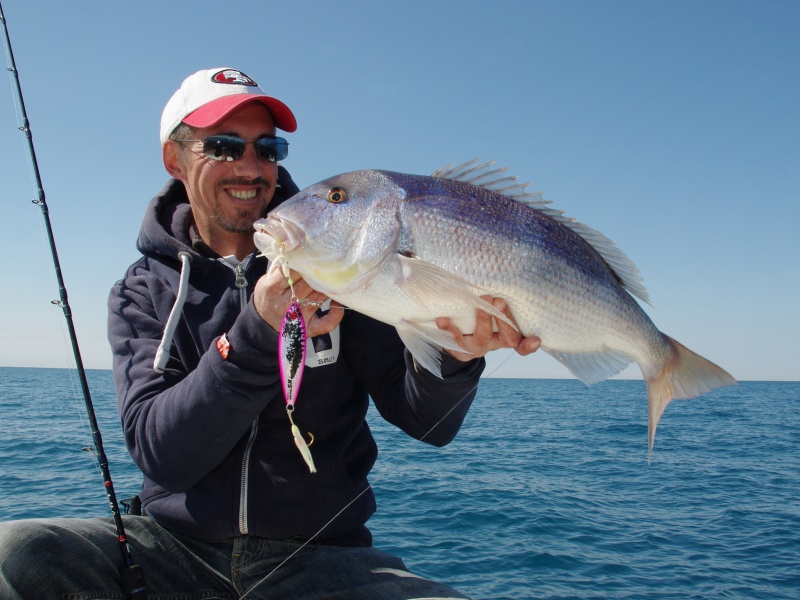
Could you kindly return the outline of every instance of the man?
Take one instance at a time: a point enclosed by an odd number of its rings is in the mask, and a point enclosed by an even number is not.
[[[512,346],[524,355],[538,349],[538,338],[525,339],[504,323],[493,333],[491,317],[481,311],[474,335],[463,335],[445,318],[437,324],[452,334],[465,352],[442,355],[442,380],[415,366],[393,328],[332,303],[326,312],[315,306],[327,299],[292,272],[294,294],[301,299],[309,337],[328,336],[325,344],[311,344],[293,419],[311,444],[316,471],[312,473],[295,445],[281,387],[277,335],[293,294],[286,276],[254,251],[252,223],[298,189],[279,161],[287,158],[288,144],[275,130],[294,132],[297,123],[289,108],[235,69],[209,69],[189,76],[165,107],[161,123],[162,161],[172,178],[147,209],[137,245],[143,256],[112,289],[109,300],[109,335],[119,410],[129,451],[145,478],[140,496],[143,515],[124,519],[132,556],[143,569],[151,598],[441,598],[464,597],[446,586],[410,574],[400,560],[373,549],[365,523],[376,507],[366,478],[378,454],[365,419],[370,396],[381,415],[408,434],[440,446],[454,438],[475,394],[486,351]],[[4,598],[121,597],[118,544],[109,519],[7,523],[0,531],[0,596]],[[493,303],[509,314],[503,301]]]

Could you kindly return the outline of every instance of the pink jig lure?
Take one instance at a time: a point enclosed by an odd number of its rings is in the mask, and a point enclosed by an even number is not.
[[[305,363],[306,349],[306,328],[298,301],[292,301],[282,321],[279,340],[279,364],[283,390],[287,406],[294,406],[301,382]]]
[[[279,339],[279,366],[287,413],[290,421],[292,434],[296,445],[312,474],[317,472],[308,445],[299,429],[293,421],[293,414],[302,379],[306,354],[306,330],[304,318],[297,300],[293,300],[282,321]]]

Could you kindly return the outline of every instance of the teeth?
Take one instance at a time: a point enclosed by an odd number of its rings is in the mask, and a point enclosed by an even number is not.
[[[234,197],[238,199],[245,200],[249,200],[253,198],[257,195],[257,190],[230,190],[229,193]]]

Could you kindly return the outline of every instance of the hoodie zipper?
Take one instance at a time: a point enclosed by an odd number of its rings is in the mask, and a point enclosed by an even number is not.
[[[247,291],[248,283],[245,274],[246,269],[253,255],[247,257],[234,268],[235,278],[235,286],[240,290],[240,312],[243,312],[247,302]]]
[[[249,533],[247,508],[249,489],[249,462],[251,451],[257,435],[258,429],[258,417],[253,422],[250,429],[250,435],[246,446],[242,463],[242,472],[240,498],[239,523],[240,534],[245,535]]]
[[[241,480],[239,514],[239,530],[242,535],[249,534],[248,519],[248,511],[247,511],[249,491],[249,464],[251,452],[258,432],[258,416],[251,424],[249,437],[244,452],[241,469]],[[251,254],[233,268],[235,276],[235,287],[239,290],[240,300],[240,312],[243,312],[247,303],[247,291],[248,283],[245,274],[247,268],[253,256]]]

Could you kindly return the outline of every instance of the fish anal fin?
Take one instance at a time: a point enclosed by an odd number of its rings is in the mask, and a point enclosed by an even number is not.
[[[611,351],[584,353],[572,353],[558,351],[543,347],[542,349],[562,364],[577,378],[586,384],[591,385],[617,374],[632,362],[632,358],[619,352]]]

